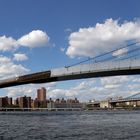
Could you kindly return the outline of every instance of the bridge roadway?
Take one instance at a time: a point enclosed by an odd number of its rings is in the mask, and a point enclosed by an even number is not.
[[[15,86],[26,84],[31,84],[31,83],[35,84],[40,83],[44,83],[58,81],[70,80],[86,78],[92,78],[110,76],[129,75],[131,75],[140,74],[140,59],[133,59],[129,60],[113,61],[100,62],[96,63],[85,64],[69,67],[60,68],[56,69],[49,70],[47,71],[30,74],[25,75],[7,79],[3,80],[0,81],[0,88]]]

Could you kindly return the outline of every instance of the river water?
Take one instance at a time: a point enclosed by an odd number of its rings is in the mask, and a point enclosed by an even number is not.
[[[140,140],[140,111],[127,111],[123,110],[119,111],[118,110],[114,111],[85,111],[71,112],[73,111],[65,112],[7,112],[0,112],[0,140]]]

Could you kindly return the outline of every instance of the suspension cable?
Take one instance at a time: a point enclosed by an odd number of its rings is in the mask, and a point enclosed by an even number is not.
[[[67,68],[81,64],[89,61],[92,60],[99,58],[112,53],[122,49],[127,48],[134,45],[139,44],[140,42],[137,41],[137,42],[132,43],[122,47],[120,47],[109,52],[104,53],[100,55],[94,56],[96,57],[89,58],[87,59],[76,63],[68,66],[65,66],[65,68]]]

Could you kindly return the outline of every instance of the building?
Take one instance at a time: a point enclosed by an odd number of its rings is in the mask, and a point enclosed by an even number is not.
[[[36,98],[35,100],[31,100],[31,107],[34,108],[38,108],[39,106],[39,102]]]
[[[8,106],[8,97],[1,97],[0,100],[0,107],[4,107]]]
[[[111,104],[110,104],[109,100],[104,100],[106,101],[101,101],[100,104],[100,108],[111,108]]]
[[[12,106],[12,98],[8,98],[8,105],[11,106]]]
[[[62,98],[61,100],[59,99],[54,100],[56,101],[51,100],[47,103],[47,107],[50,109],[55,108],[60,108],[58,109],[64,108],[62,109],[67,108],[82,108],[82,104],[80,103],[79,102],[75,97],[75,99],[71,99],[65,100]]]
[[[37,89],[37,97],[38,101],[42,102],[46,101],[46,90],[43,86],[41,89]]]
[[[20,97],[19,100],[19,107],[22,108],[31,108],[31,97],[29,97],[23,96],[25,97]]]
[[[87,103],[86,103],[85,107],[83,103],[83,108],[87,109],[88,110],[92,110],[100,108],[100,101],[91,100]]]
[[[31,97],[26,97],[27,104],[27,108],[31,108]]]
[[[26,97],[20,97],[19,100],[19,106],[20,108],[24,108],[28,105],[25,104],[27,104],[26,99]]]
[[[56,107],[54,102],[51,102],[47,103],[47,108],[51,109]]]
[[[19,99],[17,97],[14,101],[14,106],[18,107],[19,105]]]
[[[11,107],[12,105],[12,98],[8,98],[8,96],[4,97],[1,97],[0,100],[0,107]]]
[[[38,107],[41,108],[46,108],[47,107],[46,96],[46,90],[43,86],[41,89],[37,89],[37,93]]]

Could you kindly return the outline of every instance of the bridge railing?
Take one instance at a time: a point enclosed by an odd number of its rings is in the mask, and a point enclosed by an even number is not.
[[[140,59],[130,59],[128,60],[112,61],[95,63],[91,64],[92,63],[88,64],[84,64],[70,67],[66,68],[52,69],[51,72],[51,77],[60,76],[70,75],[75,74],[85,73],[94,72],[99,72],[106,71],[119,70],[136,69],[140,69]]]

